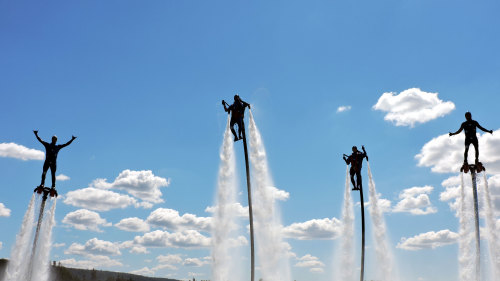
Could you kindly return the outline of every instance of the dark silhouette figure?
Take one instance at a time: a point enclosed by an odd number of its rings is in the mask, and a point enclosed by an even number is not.
[[[478,140],[476,134],[476,128],[478,128],[485,132],[492,134],[493,132],[492,130],[488,130],[484,128],[476,121],[472,119],[470,112],[466,112],[465,115],[466,121],[462,123],[458,131],[454,132],[455,133],[450,132],[448,136],[452,136],[458,134],[463,130],[465,133],[465,143],[464,162],[464,166],[468,165],[467,159],[468,155],[468,152],[470,144],[473,144],[475,151],[475,164],[479,166],[479,149]]]
[[[66,143],[61,145],[56,145],[57,137],[55,136],[52,137],[52,142],[48,143],[42,140],[38,135],[38,131],[34,129],[34,133],[39,142],[43,144],[45,148],[46,152],[46,156],[45,161],[43,165],[43,170],[40,187],[44,187],[46,174],[49,167],[51,171],[52,181],[52,189],[56,189],[55,188],[56,177],[55,177],[57,165],[56,164],[57,157],[59,150],[71,144],[76,137],[72,135],[72,139]]]
[[[351,182],[353,186],[353,190],[361,190],[362,186],[362,179],[361,174],[362,162],[364,158],[366,158],[368,162],[368,157],[366,152],[364,146],[362,146],[363,153],[359,151],[356,146],[352,146],[352,151],[353,153],[349,156],[345,154],[344,153],[343,158],[347,165],[351,164],[350,171]],[[356,176],[356,180],[355,182],[354,176]]]
[[[244,116],[245,107],[251,108],[249,104],[243,101],[239,96],[240,95],[235,95],[233,104],[229,106],[223,99],[222,103],[226,112],[231,113],[231,118],[230,122],[231,132],[233,133],[235,142],[242,139],[243,122]],[[234,128],[234,124],[238,124],[238,136]]]

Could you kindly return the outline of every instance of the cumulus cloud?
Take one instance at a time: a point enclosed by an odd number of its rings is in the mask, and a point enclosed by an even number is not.
[[[397,248],[408,250],[416,250],[427,249],[432,248],[432,249],[443,246],[451,244],[456,243],[460,235],[447,229],[436,232],[432,231],[424,233],[419,234],[413,237],[407,238],[403,237],[399,243],[397,244]]]
[[[108,190],[104,190],[91,187],[71,191],[66,194],[63,202],[66,204],[78,207],[99,211],[107,211],[113,209],[121,208],[125,208],[131,205],[138,207],[139,206],[136,199],[130,196],[121,194]]]
[[[392,206],[392,202],[390,200],[383,198],[381,198],[381,194],[379,192],[377,195],[378,199],[377,203],[379,208],[382,213],[388,213],[392,211],[391,204]],[[365,208],[368,208],[370,205],[370,201],[366,202],[365,203]],[[355,206],[360,206],[360,202],[356,202]]]
[[[35,149],[31,149],[21,145],[13,143],[0,143],[0,157],[4,157],[20,159],[25,161],[28,160],[44,160],[45,156],[44,152]]]
[[[95,212],[85,209],[81,209],[68,213],[64,218],[62,222],[66,224],[70,225],[77,229],[82,230],[91,230],[95,231],[100,232],[99,226],[111,226],[112,224],[107,222],[105,219],[101,218],[99,214]]]
[[[116,267],[123,266],[122,263],[107,256],[103,256],[99,255],[99,256],[90,255],[84,260],[77,260],[73,258],[69,259],[61,260],[60,262],[63,266],[68,267],[81,268],[86,269],[99,268],[112,267]]]
[[[324,271],[323,267],[325,266],[323,262],[320,261],[318,257],[313,256],[309,254],[307,254],[302,257],[296,259],[298,261],[295,265],[295,267],[302,267],[309,268],[310,272],[315,273],[323,273]]]
[[[186,258],[183,263],[184,266],[195,267],[200,267],[211,263],[210,262],[208,259],[205,258],[203,259],[195,258]]]
[[[303,240],[326,239],[333,239],[337,238],[340,233],[342,225],[341,221],[335,218],[329,219],[328,217],[323,219],[315,219],[304,222],[298,223],[294,223],[290,225],[283,228],[283,232],[285,237]]]
[[[65,181],[70,180],[70,177],[66,175],[62,174],[60,174],[56,176],[56,180],[59,181]]]
[[[455,109],[454,103],[450,101],[445,102],[438,98],[438,93],[433,93],[425,92],[417,88],[410,88],[398,94],[391,92],[384,92],[372,109],[383,111],[388,113],[384,116],[384,120],[392,122],[397,126],[406,126],[413,127],[418,123],[424,123],[446,115]]]
[[[347,106],[340,106],[338,107],[336,112],[339,113],[345,112],[351,110],[351,106],[349,105],[345,105]]]
[[[268,189],[270,189],[274,199],[277,200],[284,201],[288,200],[290,195],[289,192],[282,190],[279,189],[273,186],[268,186]]]
[[[153,204],[163,202],[162,195],[160,188],[169,185],[169,180],[156,176],[150,171],[141,171],[123,170],[113,182],[109,182],[105,179],[97,179],[92,182],[89,187],[68,192],[63,202],[66,204],[98,211],[106,211],[118,208],[125,208],[129,206],[147,208],[151,208]],[[132,196],[121,194],[109,189],[123,190]]]
[[[156,257],[157,262],[160,264],[181,264],[183,261],[182,256],[181,258],[180,254],[171,254],[167,255],[161,255]]]
[[[107,182],[106,179],[98,179],[94,181],[92,185],[97,188],[104,189],[116,189],[125,191],[131,195],[144,201],[152,203],[159,203],[164,202],[160,188],[163,187],[167,187],[171,182],[167,179],[156,176],[150,170],[136,171],[128,170],[128,169],[121,172],[113,182]]]
[[[155,272],[153,269],[149,269],[148,267],[143,267],[142,269],[134,270],[129,272],[130,274],[134,274],[144,276],[150,276],[150,277],[154,276]]]
[[[6,207],[3,203],[0,203],[0,217],[9,217],[11,213],[11,210]]]
[[[119,223],[115,224],[116,227],[122,230],[132,232],[148,232],[150,229],[149,225],[143,220],[136,217],[132,217],[130,218],[126,218],[121,220]]]
[[[146,221],[150,224],[156,226],[165,228],[169,230],[192,229],[209,232],[210,230],[212,222],[212,218],[208,217],[197,217],[196,215],[187,213],[180,216],[178,211],[172,209],[162,208],[158,208],[149,215]]]
[[[406,189],[399,193],[399,197],[400,201],[396,205],[393,210],[393,212],[408,212],[415,215],[425,215],[438,212],[436,208],[432,206],[428,195],[435,189],[431,186],[425,186],[423,187],[414,187]]]
[[[228,211],[235,215],[239,217],[248,217],[249,214],[248,207],[244,207],[239,203],[234,203],[228,206]],[[217,212],[218,208],[218,206],[208,206],[207,208],[206,206],[205,212],[212,213],[212,214]]]
[[[324,271],[324,269],[322,268],[312,268],[311,267],[310,272],[315,273],[323,273]]]
[[[184,230],[180,232],[175,232],[171,233],[167,231],[156,230],[152,232],[147,233],[142,236],[136,236],[133,241],[135,245],[140,245],[146,247],[163,247],[186,248],[203,248],[210,247],[210,238],[206,237],[195,230]]]
[[[324,265],[324,263],[319,260],[320,259],[316,257],[309,254],[306,255],[297,259],[299,261],[294,265],[297,267],[323,267]]]
[[[415,157],[418,161],[418,166],[425,167],[431,167],[432,172],[441,173],[458,173],[463,163],[464,151],[464,145],[465,137],[462,132],[460,135],[449,137],[448,133],[434,138],[425,144],[419,153]],[[480,161],[486,166],[488,173],[500,173],[500,130],[496,130],[492,135],[488,133],[484,134],[478,134],[480,153]],[[471,144],[469,152],[468,158],[471,163],[475,160],[474,152],[474,148]]]
[[[101,256],[99,255],[108,256],[114,256],[121,255],[119,244],[108,241],[100,240],[96,238],[89,239],[84,245],[77,243],[72,243],[68,249],[63,252],[68,255],[91,256]]]

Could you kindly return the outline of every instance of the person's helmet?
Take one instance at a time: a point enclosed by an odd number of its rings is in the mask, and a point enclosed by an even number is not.
[[[465,117],[467,118],[471,118],[471,114],[469,111],[465,113]]]
[[[357,147],[355,146],[353,146],[352,149],[352,151],[357,151]]]
[[[52,142],[56,142],[57,140],[57,136],[55,135],[53,136],[52,137]]]
[[[235,102],[236,101],[240,100],[239,94],[238,96],[237,93],[234,97]]]

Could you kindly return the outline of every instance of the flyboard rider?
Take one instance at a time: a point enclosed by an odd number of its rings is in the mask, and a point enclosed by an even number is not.
[[[243,138],[242,136],[244,113],[246,107],[251,108],[249,104],[243,101],[238,95],[234,95],[234,101],[232,105],[228,105],[223,99],[222,104],[226,112],[231,113],[230,126],[232,134],[233,132],[235,142]],[[238,135],[237,135],[233,125],[238,124]]]
[[[38,135],[38,131],[34,129],[34,133],[38,141],[44,145],[46,151],[45,156],[45,160],[43,166],[43,170],[41,178],[41,184],[35,190],[35,192],[42,193],[45,187],[44,188],[46,173],[50,167],[52,179],[52,186],[50,190],[50,196],[57,196],[57,193],[55,189],[56,177],[55,175],[57,166],[56,162],[57,160],[58,152],[63,148],[67,146],[73,142],[77,138],[74,136],[72,136],[71,140],[64,144],[60,145],[56,144],[57,140],[57,136],[53,135],[51,143],[48,143],[42,140]]]
[[[362,179],[361,174],[362,162],[364,158],[366,158],[368,162],[368,157],[366,152],[364,146],[362,146],[363,153],[359,151],[356,146],[352,146],[352,154],[349,156],[345,154],[344,153],[343,158],[347,165],[351,164],[350,170],[350,174],[351,182],[353,186],[353,190],[361,190],[362,186]],[[355,182],[354,176],[356,176],[356,180]]]
[[[465,133],[465,146],[464,159],[464,163],[460,171],[464,171],[467,173],[469,169],[468,160],[467,162],[469,148],[470,144],[473,144],[475,151],[475,166],[478,172],[480,172],[485,169],[480,161],[479,163],[479,146],[477,137],[476,132],[476,128],[478,128],[485,132],[492,134],[493,132],[492,130],[488,130],[482,127],[477,121],[473,120],[470,112],[466,112],[465,115],[466,121],[462,123],[460,128],[454,133],[448,132],[450,137],[454,135],[458,134],[463,130]]]

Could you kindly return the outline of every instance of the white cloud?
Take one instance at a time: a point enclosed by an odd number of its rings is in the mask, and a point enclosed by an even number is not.
[[[393,210],[393,212],[408,212],[415,215],[425,215],[438,212],[436,208],[432,206],[428,195],[435,189],[431,186],[425,186],[423,187],[414,187],[403,190],[399,195],[400,200],[396,205]]]
[[[66,175],[62,174],[60,174],[56,176],[56,180],[59,181],[65,181],[70,180],[70,177]]]
[[[156,257],[156,261],[157,260],[159,264],[181,264],[183,261],[182,256],[181,258],[180,254],[170,254],[168,255],[161,255]]]
[[[312,268],[323,267],[325,266],[324,263],[319,260],[320,259],[316,257],[309,254],[306,255],[297,259],[299,261],[294,265],[297,267],[307,267]]]
[[[55,243],[51,246],[54,248],[58,248],[63,247],[67,244],[63,243]]]
[[[144,276],[154,276],[155,271],[152,269],[147,268],[149,267],[142,267],[144,268],[128,272],[131,274],[134,274]]]
[[[315,273],[323,273],[324,271],[324,269],[322,268],[312,268],[311,267],[310,272]]]
[[[283,228],[283,232],[285,237],[303,240],[326,239],[333,239],[337,238],[340,233],[342,225],[341,221],[335,218],[329,219],[328,217],[323,219],[315,219],[300,223],[294,223],[290,225]]]
[[[132,232],[148,232],[150,229],[149,225],[143,220],[136,217],[132,217],[130,218],[126,218],[121,220],[119,223],[115,224],[116,227],[122,230]]]
[[[11,210],[6,207],[3,203],[0,203],[0,217],[9,217],[11,213]]]
[[[381,198],[381,194],[379,192],[377,195],[378,200],[377,201],[379,210],[383,213],[388,213],[392,211],[391,204],[392,206],[392,202],[390,200],[383,198]],[[368,208],[370,205],[370,201],[366,202],[365,203],[365,208]],[[355,206],[360,206],[360,202],[356,202]]]
[[[443,246],[451,244],[456,243],[459,237],[458,234],[447,229],[436,232],[432,231],[424,233],[419,234],[413,237],[407,238],[403,237],[399,243],[397,244],[397,248],[408,250],[416,250],[427,249],[432,248],[432,249]]]
[[[121,208],[125,208],[131,205],[138,207],[137,200],[127,195],[123,195],[112,191],[99,189],[91,187],[71,191],[66,194],[63,202],[66,204],[78,207],[81,207],[93,210],[102,211],[107,211],[112,209]]]
[[[349,105],[345,105],[347,106],[340,106],[338,107],[336,112],[339,113],[345,112],[351,110],[351,106]]]
[[[172,209],[162,208],[158,208],[149,215],[146,221],[150,224],[156,226],[163,227],[169,230],[192,229],[203,231],[210,231],[212,221],[212,217],[197,217],[196,215],[187,213],[180,216],[178,211]]]
[[[70,255],[78,255],[87,257],[90,256],[108,256],[113,255],[111,256],[121,255],[120,248],[119,244],[107,241],[100,240],[96,238],[89,239],[84,245],[77,243],[72,243],[68,249],[64,251],[65,254]]]
[[[112,189],[123,190],[127,192],[131,195],[144,201],[152,203],[163,203],[162,194],[159,188],[168,186],[171,182],[167,179],[156,176],[150,170],[136,171],[128,170],[128,169],[121,172],[113,182],[109,183],[104,179],[98,179],[94,181],[92,185],[95,187],[103,189]]]
[[[433,93],[425,92],[417,88],[410,88],[398,94],[391,92],[384,92],[372,109],[383,111],[388,113],[384,116],[384,120],[393,122],[397,126],[408,126],[413,127],[418,123],[424,123],[446,115],[456,108],[455,107],[454,103],[450,101],[444,102],[438,98],[438,93]]]
[[[95,212],[85,209],[80,209],[75,211],[68,213],[64,218],[62,222],[66,224],[70,225],[79,230],[83,230],[102,231],[98,228],[101,226],[111,226],[112,224],[107,222],[105,219],[101,218],[99,214]]]
[[[279,189],[273,186],[268,186],[269,190],[270,189],[274,199],[277,200],[284,201],[288,200],[290,195],[289,192],[282,190]]]
[[[152,232],[147,233],[142,236],[136,236],[134,239],[134,244],[139,245],[146,247],[163,247],[186,248],[203,248],[210,247],[210,238],[206,237],[195,230],[183,230],[185,231],[171,233],[167,231],[156,230]]]
[[[228,211],[235,215],[239,217],[243,217],[247,218],[249,215],[248,206],[244,207],[239,203],[234,203],[227,207]],[[206,206],[205,212],[212,213],[212,214],[217,212],[218,208],[218,206],[208,206],[207,208]]]
[[[206,259],[202,259],[204,260],[197,258],[186,258],[183,263],[184,266],[195,267],[200,267],[206,265],[211,263]]]
[[[0,241],[0,249],[2,249],[3,245],[2,241],[1,243]]]
[[[87,269],[98,268],[112,267],[116,267],[123,266],[123,264],[122,263],[107,256],[100,256],[88,255],[90,256],[86,256],[90,259],[82,260],[77,260],[73,258],[59,261],[63,266]]]
[[[441,173],[458,173],[464,161],[464,143],[465,137],[462,132],[460,135],[451,137],[447,134],[441,135],[432,139],[423,146],[420,152],[415,157],[418,161],[418,166],[431,167],[432,172]],[[489,173],[500,173],[500,130],[496,130],[492,135],[488,133],[482,135],[478,134],[480,153],[479,159],[484,165]],[[471,164],[475,160],[474,148],[471,144],[469,151],[468,159]]]
[[[13,143],[0,143],[0,157],[4,157],[20,159],[25,161],[28,160],[44,160],[45,155],[43,151],[28,148],[24,146]]]

